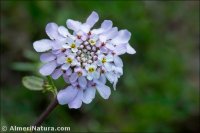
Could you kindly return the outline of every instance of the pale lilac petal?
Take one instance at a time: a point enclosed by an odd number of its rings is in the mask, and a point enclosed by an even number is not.
[[[117,67],[123,67],[123,63],[121,58],[118,56],[114,56],[114,62]]]
[[[135,54],[136,53],[135,49],[132,48],[129,43],[125,46],[127,46],[127,53],[131,54]]]
[[[50,53],[43,53],[42,55],[41,53],[40,60],[45,63],[51,61],[55,59],[56,57],[54,54]]]
[[[55,78],[55,80],[59,78],[63,73],[64,72],[60,69],[56,69],[51,75],[54,80]]]
[[[57,57],[57,62],[58,64],[62,64],[65,63],[66,58],[65,55],[62,54]]]
[[[83,76],[82,76],[78,78],[78,81],[79,85],[83,88],[85,88],[87,84],[87,81],[85,77]]]
[[[74,86],[68,86],[68,87],[64,89],[59,91],[57,95],[57,99],[60,105],[61,104],[62,105],[67,104],[73,100],[76,96],[78,92],[78,89],[73,87]]]
[[[59,26],[58,29],[59,34],[65,37],[66,37],[71,33],[69,33],[68,29],[63,26]]]
[[[111,71],[112,69],[113,64],[111,63],[105,63],[104,65],[107,71]]]
[[[96,89],[94,87],[90,87],[84,90],[86,91],[83,92],[83,96],[82,101],[86,104],[92,103],[91,102],[95,97]]]
[[[117,33],[119,34],[111,41],[113,44],[119,44],[126,43],[130,40],[131,34],[128,30],[121,30]]]
[[[112,83],[114,82],[115,75],[111,72],[108,72],[105,74],[107,79]]]
[[[113,44],[111,43],[106,43],[105,47],[108,48],[108,49],[113,51],[115,48]]]
[[[63,78],[66,83],[70,84],[69,77],[66,73],[63,73]]]
[[[70,67],[68,70],[67,68],[66,75],[68,75],[68,76],[72,74],[72,69]]]
[[[80,29],[85,33],[88,33],[90,29],[90,26],[87,24],[82,24]]]
[[[72,101],[68,103],[68,107],[71,108],[77,109],[81,107],[82,103],[83,91],[84,90],[79,90],[77,95],[76,96]]]
[[[111,91],[109,87],[101,83],[100,83],[96,85],[97,90],[101,96],[102,98],[107,99],[108,99],[111,93]]]
[[[112,21],[108,20],[104,20],[102,24],[101,23],[101,28],[92,30],[92,33],[96,34],[100,34],[105,32],[111,29],[112,27]]]
[[[58,25],[55,23],[49,23],[46,25],[46,29],[45,27],[46,32],[49,37],[49,38],[53,39],[57,39],[59,35],[58,34]]]
[[[112,39],[117,36],[118,32],[118,28],[116,27],[115,27],[111,29],[107,32],[103,33],[104,36],[106,36],[107,40],[110,39]]]
[[[34,49],[38,52],[44,52],[50,50],[52,48],[53,42],[51,40],[47,39],[41,39],[43,40],[35,41],[33,44]]]
[[[63,64],[61,67],[61,69],[65,70],[69,70],[67,69],[71,66],[68,64]]]
[[[113,60],[113,55],[110,54],[106,56],[106,61],[108,62],[112,62]]]
[[[117,55],[121,55],[126,53],[127,49],[126,50],[126,45],[125,44],[121,44],[116,46],[114,51],[113,52]]]
[[[103,83],[104,84],[106,84],[106,76],[103,74],[102,73],[99,79],[99,81]]]
[[[92,78],[98,79],[100,77],[100,73],[96,71],[94,72],[93,72],[92,76],[94,77]]]
[[[72,30],[74,31],[78,31],[80,29],[81,25],[82,24],[78,21],[75,21],[71,19],[68,19],[67,22],[67,27]]]
[[[78,78],[78,74],[76,73],[72,73],[72,74],[69,79],[71,83],[75,82]]]
[[[56,61],[52,61],[42,66],[39,71],[43,76],[45,76],[49,75],[54,71],[57,66],[57,65]]]
[[[91,27],[90,28],[94,26],[94,25],[99,19],[99,17],[97,13],[93,11],[88,18],[87,17],[86,24],[87,24]]]

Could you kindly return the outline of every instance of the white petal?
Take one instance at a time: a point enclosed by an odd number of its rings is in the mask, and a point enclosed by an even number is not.
[[[78,50],[77,48],[72,48],[72,50],[71,48],[72,52],[76,53]]]
[[[111,93],[111,91],[109,87],[101,83],[102,84],[97,84],[96,87],[98,91],[102,98],[107,99],[108,99]]]
[[[123,63],[122,59],[118,56],[114,56],[114,62],[117,67],[123,67]]]
[[[132,48],[128,42],[127,47],[127,53],[131,54],[135,54],[136,53],[135,49]]]
[[[56,69],[51,75],[53,79],[58,79],[63,73],[64,72],[60,69]]]
[[[71,19],[68,19],[67,22],[67,27],[72,30],[74,31],[78,31],[80,29],[81,23],[79,21],[75,21]]]
[[[33,44],[34,49],[38,52],[44,52],[50,50],[52,47],[53,42],[51,40],[47,39],[41,39],[43,40],[35,41]]]
[[[63,64],[61,67],[61,69],[65,70],[69,70],[67,69],[71,66],[68,64]]]
[[[121,30],[117,33],[119,34],[111,41],[113,44],[119,44],[126,43],[130,40],[131,34],[128,30]]]
[[[68,105],[69,108],[74,108],[75,109],[80,108],[82,104],[83,90],[79,90],[77,95],[76,96]]]
[[[126,53],[127,49],[126,50],[126,45],[125,44],[121,44],[116,46],[114,51],[113,52],[117,55],[121,55]]]
[[[79,85],[83,88],[85,88],[87,84],[87,81],[85,77],[83,76],[82,76],[78,78],[78,81]]]
[[[68,30],[66,30],[68,29],[63,26],[59,26],[58,30],[59,34],[60,34],[65,37],[66,37],[70,34]]]
[[[57,65],[56,61],[52,61],[42,66],[39,71],[43,76],[45,76],[49,75],[54,71],[57,66]]]
[[[76,96],[78,92],[78,89],[71,86],[68,86],[68,87],[64,89],[59,91],[57,95],[57,99],[60,105],[61,104],[62,105],[67,104],[73,100]]]
[[[86,91],[83,92],[83,96],[82,101],[86,104],[92,103],[91,102],[95,97],[96,89],[94,87],[90,87],[84,90]]]
[[[76,73],[72,73],[72,74],[69,79],[71,83],[75,82],[78,78],[78,74]]]
[[[46,32],[49,37],[49,38],[53,39],[57,39],[59,35],[58,34],[58,25],[55,23],[49,23],[46,25],[46,29],[45,27]]]
[[[91,27],[90,28],[94,26],[94,25],[99,19],[99,17],[97,13],[93,11],[88,18],[87,17],[86,24],[87,24]]]
[[[51,53],[43,53],[42,55],[41,53],[40,60],[43,62],[48,62],[53,60],[57,57]]]

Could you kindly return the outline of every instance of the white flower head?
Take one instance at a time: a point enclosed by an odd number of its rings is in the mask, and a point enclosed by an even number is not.
[[[93,11],[84,23],[70,19],[66,20],[67,28],[64,26],[59,26],[55,23],[51,23],[47,24],[46,28],[46,32],[50,39],[44,39],[34,42],[33,45],[34,49],[38,52],[44,52],[40,58],[42,62],[47,63],[42,66],[39,72],[45,76],[51,75],[53,79],[58,79],[61,75],[67,83],[70,84],[66,89],[60,90],[57,96],[57,100],[61,105],[68,104],[69,108],[80,108],[83,102],[87,104],[91,102],[95,97],[96,89],[104,99],[108,99],[111,93],[110,88],[106,84],[106,79],[111,82],[115,90],[118,80],[123,73],[123,63],[119,55],[126,54],[124,53],[134,54],[136,53],[129,43],[130,38],[132,34],[127,30],[120,30],[119,32],[117,27],[113,27],[113,24],[111,20],[104,20],[100,28],[96,29],[91,29],[99,19],[99,17],[97,13]],[[73,34],[72,35],[68,29],[72,30]]]

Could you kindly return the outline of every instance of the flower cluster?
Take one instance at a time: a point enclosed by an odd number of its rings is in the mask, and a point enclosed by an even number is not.
[[[119,30],[119,32],[117,27],[113,27],[112,21],[108,20],[104,20],[100,28],[96,29],[91,29],[94,25],[99,19],[97,12],[92,12],[87,19],[85,23],[69,19],[66,22],[68,29],[62,26],[52,23],[47,24],[46,28],[46,32],[50,39],[44,39],[37,41],[33,42],[34,49],[38,52],[46,52],[40,55],[40,60],[45,63],[40,69],[39,71],[42,75],[46,76],[50,75],[53,79],[57,79],[62,75],[65,81],[69,85],[66,89],[60,90],[57,96],[58,101],[60,105],[68,104],[69,108],[80,108],[83,102],[87,104],[91,102],[95,97],[96,89],[104,99],[108,99],[111,93],[110,89],[106,84],[105,86],[107,80],[113,84],[113,88],[115,89],[119,78],[123,73],[123,63],[119,55],[126,54],[124,53],[134,54],[135,50],[132,48],[128,42],[130,40],[131,34],[128,30]],[[67,30],[70,29],[74,33],[72,34]]]

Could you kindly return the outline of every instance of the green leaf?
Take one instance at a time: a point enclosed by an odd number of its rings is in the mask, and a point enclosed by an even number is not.
[[[45,81],[41,78],[34,76],[25,76],[24,78],[23,76],[22,82],[25,87],[31,90],[38,91],[43,90],[44,82]]]

